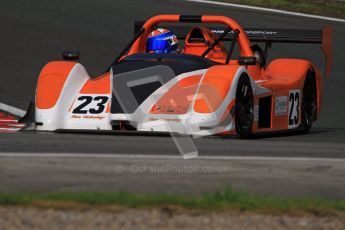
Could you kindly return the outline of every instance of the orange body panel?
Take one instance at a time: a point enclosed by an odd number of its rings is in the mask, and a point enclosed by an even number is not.
[[[80,94],[109,94],[111,90],[110,85],[110,73],[108,72],[94,79],[89,79],[84,85],[80,92]]]
[[[272,84],[277,84],[277,82],[281,81],[281,86],[285,89],[302,88],[304,81],[301,81],[305,76],[311,63],[305,60],[295,59],[275,59],[268,65],[265,71],[267,82],[268,85],[271,81]]]
[[[194,111],[201,113],[208,113],[213,112],[218,109],[228,93],[229,90],[232,83],[233,78],[239,66],[218,65],[220,66],[214,66],[210,68],[202,80],[194,106]]]
[[[202,75],[194,75],[181,80],[177,83],[166,93],[162,96],[159,100],[151,109],[150,114],[185,114],[188,110],[196,92],[199,83]]]
[[[251,76],[254,81],[259,80],[264,80],[265,72],[263,68],[261,68],[261,67],[258,63],[255,65],[251,65],[246,67],[246,68],[248,72],[249,76]],[[236,60],[231,60],[230,64],[234,61]]]
[[[52,62],[49,62],[42,70],[39,76],[37,84],[36,93],[36,104],[37,108],[42,109],[48,109],[54,107],[60,95],[62,89],[67,78],[69,74],[72,69],[76,64],[75,62],[56,61]]]

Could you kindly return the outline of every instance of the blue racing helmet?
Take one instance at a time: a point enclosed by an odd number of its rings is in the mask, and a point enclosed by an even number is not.
[[[147,52],[160,53],[176,53],[179,51],[178,46],[178,40],[176,36],[170,31],[165,29],[160,28],[155,30],[148,36],[147,43]]]

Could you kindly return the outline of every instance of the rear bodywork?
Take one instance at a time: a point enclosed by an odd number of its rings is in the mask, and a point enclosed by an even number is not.
[[[320,111],[323,85],[323,76],[316,66],[307,60],[282,58],[273,60],[264,67],[257,63],[246,64],[238,60],[242,58],[254,57],[250,41],[264,37],[260,35],[250,39],[250,35],[232,19],[221,16],[196,16],[160,15],[152,18],[144,23],[128,48],[116,59],[105,73],[97,77],[90,77],[83,65],[74,61],[50,61],[42,70],[37,82],[35,109],[35,122],[37,130],[51,131],[60,130],[125,130],[159,132],[174,132],[196,136],[236,134],[235,113],[236,92],[239,79],[244,76],[249,77],[254,96],[252,133],[263,133],[298,129],[301,124],[301,112],[302,91],[306,77],[309,73],[315,78],[317,97],[317,118]],[[237,40],[241,56],[226,63],[227,53],[223,45],[216,46],[205,58],[200,56],[208,47],[203,43],[194,42],[190,37],[193,29],[182,36],[185,41],[184,53],[178,54],[146,54],[146,39],[153,26],[163,22],[219,23],[239,32]],[[326,74],[329,74],[330,58],[330,31],[327,27],[313,43],[321,43],[327,58]],[[214,30],[203,27],[194,27],[199,30],[205,39],[211,42],[217,39],[220,29]],[[270,39],[266,37],[266,42],[273,42],[280,36],[274,36]],[[310,42],[312,38],[304,38],[305,42]],[[223,39],[234,39],[230,36]],[[300,38],[294,42],[302,42]]]

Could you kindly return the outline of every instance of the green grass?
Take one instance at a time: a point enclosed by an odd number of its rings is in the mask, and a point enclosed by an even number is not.
[[[136,194],[124,192],[61,192],[42,194],[24,194],[20,193],[16,194],[0,193],[0,205],[4,206],[9,205],[34,205],[40,202],[54,202],[55,204],[61,202],[73,202],[77,204],[100,205],[118,205],[126,207],[137,208],[158,207],[168,205],[178,206],[190,209],[207,210],[220,210],[247,211],[263,213],[280,214],[284,213],[286,214],[307,213],[317,215],[331,215],[340,213],[345,214],[345,200],[330,200],[318,198],[305,197],[293,198],[285,198],[269,196],[256,196],[241,192],[235,191],[231,189],[225,189],[218,192],[205,194],[200,196],[195,196],[164,194]]]
[[[219,1],[239,4],[256,6],[272,8],[277,9],[287,10],[299,12],[319,15],[328,16],[332,17],[345,18],[345,2],[342,2],[334,0],[214,0]]]

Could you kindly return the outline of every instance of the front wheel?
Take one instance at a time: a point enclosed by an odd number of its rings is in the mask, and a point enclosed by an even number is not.
[[[251,136],[252,132],[252,128],[254,117],[254,104],[253,91],[251,85],[250,80],[248,76],[244,75],[239,79],[236,92],[235,111],[235,123],[236,131],[240,138],[247,138]]]

